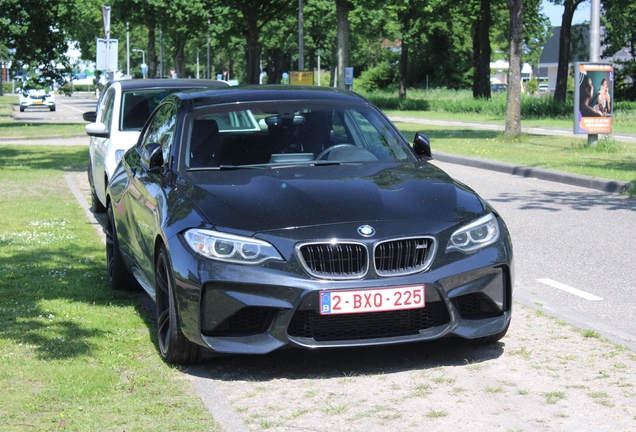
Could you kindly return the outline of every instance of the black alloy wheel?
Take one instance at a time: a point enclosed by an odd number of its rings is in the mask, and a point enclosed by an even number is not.
[[[165,362],[171,364],[188,364],[200,362],[202,358],[202,350],[195,344],[189,341],[182,332],[174,295],[172,274],[166,248],[162,246],[156,261],[156,267],[155,271],[156,281],[157,332],[160,355]]]
[[[106,240],[107,263],[109,283],[112,289],[117,290],[132,290],[136,288],[136,282],[132,274],[125,267],[119,246],[112,207],[109,203],[107,211]]]

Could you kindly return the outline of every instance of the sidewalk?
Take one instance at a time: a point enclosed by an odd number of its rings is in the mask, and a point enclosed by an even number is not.
[[[472,129],[491,130],[504,131],[505,127],[504,125],[488,123],[468,122],[445,120],[435,120],[420,118],[400,116],[388,116],[393,122],[400,122],[440,126],[448,126],[468,128]],[[523,133],[539,135],[548,135],[563,136],[575,138],[581,138],[585,135],[578,134],[574,134],[572,130],[566,130],[553,128],[527,127],[521,127]],[[610,134],[613,139],[623,142],[636,143],[636,135],[624,134]]]
[[[629,189],[632,184],[628,182],[593,177],[553,170],[519,165],[491,160],[469,157],[448,153],[438,152],[433,149],[433,155],[434,159],[444,162],[463,165],[515,175],[571,185],[611,193],[621,193]],[[506,128],[502,125],[485,123],[440,120],[433,120],[420,118],[397,116],[388,116],[392,121],[428,125],[461,127],[474,129],[502,131]],[[559,129],[522,127],[522,132],[527,134],[566,136],[580,139],[582,136],[569,131]],[[612,134],[613,139],[623,142],[636,143],[636,136],[623,134],[619,135]]]

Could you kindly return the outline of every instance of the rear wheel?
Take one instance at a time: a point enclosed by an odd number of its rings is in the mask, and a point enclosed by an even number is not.
[[[117,290],[132,290],[136,288],[136,282],[132,274],[125,267],[119,246],[112,208],[109,203],[107,211],[106,238],[107,263],[109,283],[112,289]]]
[[[106,209],[97,196],[94,186],[92,178],[92,163],[89,163],[88,172],[89,183],[90,187],[91,203],[91,210],[95,213],[105,213]]]
[[[167,250],[162,246],[156,261],[156,295],[157,317],[157,329],[159,350],[162,358],[166,363],[175,364],[188,364],[202,361],[202,351],[200,347],[187,339],[181,329],[180,322],[175,301],[174,290],[172,280],[172,274],[168,258]]]

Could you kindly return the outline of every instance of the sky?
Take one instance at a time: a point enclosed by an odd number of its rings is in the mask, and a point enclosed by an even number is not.
[[[561,26],[563,12],[564,10],[563,6],[556,6],[547,0],[543,0],[542,9],[543,7],[543,13],[548,16],[553,26]],[[573,18],[572,24],[578,24],[590,20],[590,2],[588,1],[578,6]]]

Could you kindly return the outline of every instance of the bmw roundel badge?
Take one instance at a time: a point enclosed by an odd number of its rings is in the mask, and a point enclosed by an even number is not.
[[[370,237],[374,235],[375,235],[375,229],[372,227],[368,225],[361,225],[363,226],[358,227],[358,232],[361,236],[366,237]]]

